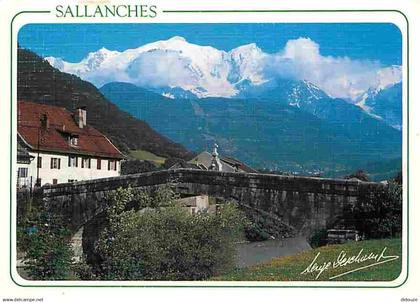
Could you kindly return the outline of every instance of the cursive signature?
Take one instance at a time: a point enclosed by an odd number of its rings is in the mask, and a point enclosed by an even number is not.
[[[361,264],[366,264],[362,266],[333,276],[328,279],[332,280],[345,275],[368,268],[374,266],[380,265],[387,262],[394,261],[400,257],[396,255],[386,255],[387,247],[384,247],[381,253],[365,252],[363,248],[359,251],[357,255],[349,255],[344,251],[342,250],[334,261],[327,261],[322,263],[318,263],[317,260],[322,252],[318,252],[312,261],[300,274],[303,275],[314,273],[317,273],[315,280],[316,280],[325,272],[329,270],[347,266],[354,263]],[[368,261],[374,263],[367,264]]]

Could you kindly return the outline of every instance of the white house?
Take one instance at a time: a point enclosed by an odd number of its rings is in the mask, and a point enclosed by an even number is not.
[[[18,177],[17,186],[28,186],[63,183],[84,180],[116,176],[120,175],[120,163],[123,158],[122,154],[110,141],[107,137],[86,123],[87,112],[85,108],[78,108],[75,113],[68,112],[65,108],[29,102],[18,101],[18,150],[17,171]]]

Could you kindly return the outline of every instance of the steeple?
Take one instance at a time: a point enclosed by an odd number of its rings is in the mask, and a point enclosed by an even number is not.
[[[219,147],[215,142],[212,156],[212,162],[209,168],[209,170],[220,171],[222,171],[222,164],[220,160],[218,151],[217,148]]]

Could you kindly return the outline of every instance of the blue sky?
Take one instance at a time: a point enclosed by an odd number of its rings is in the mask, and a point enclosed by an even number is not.
[[[231,24],[137,24],[28,24],[19,31],[18,42],[23,47],[29,49],[42,56],[49,56],[60,57],[69,62],[78,62],[89,52],[95,51],[102,47],[112,50],[122,51],[129,48],[135,48],[150,42],[167,39],[174,36],[181,36],[191,43],[210,46],[227,51],[241,45],[255,43],[265,52],[274,53],[284,48],[286,41],[306,36],[320,45],[320,51],[323,56],[341,57],[346,56],[354,59],[379,61],[384,65],[402,65],[402,39],[400,31],[395,25],[386,23],[319,23],[315,24],[305,23],[293,24],[269,23]]]

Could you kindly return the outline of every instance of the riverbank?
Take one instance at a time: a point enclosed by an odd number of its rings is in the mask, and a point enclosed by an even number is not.
[[[338,245],[330,245],[289,256],[275,258],[265,263],[243,268],[238,268],[230,272],[211,279],[217,281],[390,281],[395,279],[399,276],[401,271],[402,255],[401,238],[394,239],[372,240],[354,242]]]

